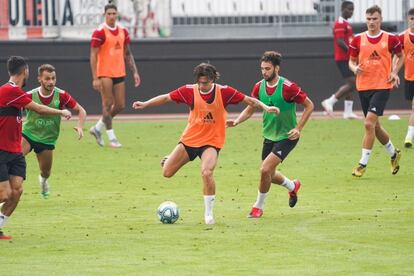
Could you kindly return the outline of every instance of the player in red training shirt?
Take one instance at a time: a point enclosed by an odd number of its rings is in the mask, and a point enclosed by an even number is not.
[[[32,110],[38,113],[48,115],[60,115],[69,119],[71,115],[70,111],[54,109],[34,102],[28,97],[22,89],[24,87],[29,75],[29,68],[24,58],[17,56],[11,56],[7,62],[7,68],[10,78],[8,82],[0,87],[0,184],[0,203],[4,203],[1,208],[0,213],[0,240],[6,240],[12,238],[5,235],[1,229],[4,225],[17,206],[21,195],[23,191],[23,181],[26,175],[26,163],[22,151],[21,143],[22,137],[22,108]]]
[[[262,152],[262,163],[260,171],[260,180],[258,190],[257,198],[249,214],[249,218],[260,218],[263,214],[264,203],[272,183],[280,185],[284,187],[288,190],[289,198],[289,206],[293,208],[296,204],[298,199],[298,194],[301,184],[299,180],[291,180],[278,171],[276,169],[296,146],[301,135],[302,130],[314,109],[314,105],[307,95],[299,86],[279,75],[281,61],[282,57],[281,54],[273,51],[267,51],[262,55],[260,66],[263,79],[254,85],[252,96],[267,105],[273,105],[281,110],[278,115],[263,112],[262,134],[264,138]],[[248,105],[235,120],[229,120],[226,124],[230,127],[236,126],[243,122],[252,116],[255,109]],[[304,111],[298,123],[296,115],[296,104],[303,105]]]
[[[349,44],[353,37],[352,27],[347,20],[352,17],[354,10],[354,4],[350,1],[343,1],[341,7],[341,11],[342,15],[336,20],[333,28],[334,44],[334,56],[336,64],[345,82],[331,97],[322,101],[322,105],[328,115],[332,116],[333,108],[336,102],[341,98],[345,98],[343,118],[346,119],[355,119],[359,117],[353,112],[353,100],[352,93],[355,89],[355,76],[348,66],[349,58]]]
[[[94,126],[90,128],[90,134],[94,136],[99,146],[104,146],[104,142],[102,134],[105,127],[110,146],[114,148],[118,148],[122,146],[115,134],[112,124],[113,118],[123,110],[125,106],[125,78],[126,74],[125,65],[126,62],[133,75],[135,88],[139,86],[141,81],[136,64],[129,45],[130,41],[129,35],[126,29],[116,22],[118,15],[116,4],[107,4],[104,9],[105,22],[94,32],[92,36],[90,58],[90,63],[93,81],[92,84],[94,89],[100,93],[102,104],[102,116]]]
[[[411,114],[409,120],[408,128],[404,143],[405,147],[408,148],[412,147],[412,145],[414,134],[414,8],[411,8],[408,12],[408,22],[409,28],[400,34],[399,38],[404,52],[405,62],[405,71],[404,75],[405,83],[405,96],[406,100],[410,101],[411,105]]]
[[[213,175],[214,170],[216,166],[220,149],[223,148],[225,141],[226,119],[227,115],[226,108],[228,104],[237,104],[242,102],[250,106],[259,107],[269,112],[273,112],[278,113],[278,108],[274,107],[270,107],[251,97],[246,96],[232,87],[216,84],[219,74],[214,66],[210,64],[202,63],[195,67],[194,72],[196,84],[183,86],[166,94],[158,96],[144,102],[139,101],[133,102],[133,108],[138,109],[142,109],[148,107],[162,105],[174,101],[178,103],[183,103],[190,107],[190,113],[187,126],[182,135],[180,141],[171,154],[162,160],[163,172],[164,177],[170,178],[183,166],[197,157],[201,158],[201,172],[203,184],[203,189],[205,209],[204,219],[206,224],[214,224],[213,209],[215,198],[215,181]]]
[[[39,165],[40,173],[38,178],[41,189],[41,195],[45,198],[49,198],[49,186],[48,179],[51,173],[53,158],[53,153],[60,131],[60,118],[58,115],[54,116],[43,116],[29,110],[26,113],[26,119],[23,125],[23,131],[22,146],[24,157],[33,150],[36,154]],[[36,103],[45,105],[57,109],[70,108],[79,114],[77,126],[73,128],[77,133],[80,140],[83,136],[83,128],[86,117],[86,111],[69,93],[55,86],[56,84],[56,71],[55,67],[49,64],[43,64],[38,69],[38,80],[41,85],[26,94]]]

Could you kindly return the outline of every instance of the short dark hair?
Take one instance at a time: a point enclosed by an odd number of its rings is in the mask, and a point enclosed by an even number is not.
[[[345,9],[348,5],[354,5],[354,4],[353,2],[348,0],[344,0],[341,5],[341,10]]]
[[[110,3],[106,5],[105,4],[104,11],[105,12],[109,9],[113,9],[117,11],[117,6],[114,4]]]
[[[38,67],[38,73],[39,77],[44,71],[50,72],[49,73],[53,72],[57,71],[56,70],[54,66],[49,64],[43,64]]]
[[[260,60],[262,62],[269,62],[273,64],[273,66],[280,66],[282,58],[282,56],[279,52],[273,51],[265,51]]]
[[[375,14],[373,13],[377,12],[381,15],[382,15],[382,11],[380,7],[378,5],[374,5],[370,7],[366,10],[366,14]]]
[[[414,8],[410,8],[407,14],[410,15],[414,15]]]
[[[201,77],[206,76],[209,80],[216,81],[220,78],[220,74],[217,70],[212,64],[206,63],[201,63],[194,68],[193,75],[196,81]]]
[[[27,62],[26,62],[25,58],[24,58],[20,56],[10,56],[7,61],[7,67],[8,73],[12,76],[21,74],[23,70],[25,70],[28,66]]]

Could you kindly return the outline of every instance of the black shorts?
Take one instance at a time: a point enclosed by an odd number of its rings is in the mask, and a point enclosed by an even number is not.
[[[354,74],[349,68],[348,61],[342,60],[344,61],[336,61],[336,64],[341,74],[344,79],[354,76]]]
[[[300,139],[292,140],[286,139],[279,141],[275,142],[267,139],[264,139],[262,151],[262,160],[265,160],[267,157],[271,152],[273,153],[279,158],[283,161],[288,155],[295,147],[299,140]]]
[[[200,147],[190,147],[180,142],[184,147],[189,157],[190,161],[192,161],[197,157],[201,158],[202,155],[204,151],[208,148],[212,148],[216,150],[218,156],[219,154],[220,149],[210,145],[208,145]]]
[[[359,97],[361,102],[361,106],[363,110],[364,115],[366,116],[368,112],[372,112],[378,116],[382,116],[388,100],[390,95],[390,90],[388,89],[382,89],[380,90],[375,90],[359,91]]]
[[[15,176],[19,176],[23,178],[24,180],[26,177],[26,164],[25,159],[22,153],[14,153],[0,150],[0,182],[7,181],[11,175]]]
[[[414,81],[405,80],[405,99],[409,101],[412,101],[414,96]]]
[[[55,146],[54,145],[50,145],[37,142],[36,142],[32,140],[24,134],[21,135],[27,140],[30,145],[30,151],[35,150],[33,151],[37,154],[40,153],[45,150],[54,150],[55,148]]]
[[[116,78],[111,78],[113,83],[113,85],[115,85],[121,83],[125,81],[125,77],[114,77]]]

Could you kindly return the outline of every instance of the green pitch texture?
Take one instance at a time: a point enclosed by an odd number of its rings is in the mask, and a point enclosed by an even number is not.
[[[287,189],[273,185],[267,198],[263,218],[250,220],[246,217],[256,198],[260,164],[261,148],[260,121],[249,121],[235,128],[228,129],[226,146],[221,152],[215,175],[217,190],[215,209],[216,226],[205,226],[203,220],[203,202],[199,160],[189,163],[171,179],[162,178],[159,161],[172,150],[185,126],[185,122],[114,122],[117,135],[124,147],[120,149],[99,148],[89,134],[79,142],[73,130],[74,122],[64,123],[55,154],[51,182],[51,197],[45,201],[39,194],[37,162],[33,152],[27,157],[28,169],[22,201],[3,231],[15,238],[11,241],[0,241],[0,275],[414,275],[414,151],[402,148],[407,126],[407,117],[399,121],[382,120],[395,145],[402,149],[401,169],[397,175],[391,175],[388,155],[382,146],[376,143],[365,175],[359,179],[352,178],[351,171],[360,159],[363,121],[327,120],[311,120],[304,130],[299,144],[279,169],[290,178],[299,178],[302,183],[298,203],[294,209],[289,208]],[[167,199],[177,203],[180,209],[180,218],[174,225],[165,225],[156,220],[156,207]]]

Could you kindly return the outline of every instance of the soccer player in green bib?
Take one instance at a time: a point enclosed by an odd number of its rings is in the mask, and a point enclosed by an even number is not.
[[[53,151],[60,132],[60,124],[61,120],[60,116],[48,115],[41,115],[28,109],[26,112],[26,120],[23,125],[22,142],[23,154],[26,156],[32,149],[36,153],[40,169],[39,182],[41,189],[41,194],[46,199],[49,195],[49,188],[48,179],[51,173],[53,157]],[[41,86],[28,92],[27,95],[36,103],[48,106],[55,109],[63,109],[68,108],[78,112],[79,117],[77,125],[74,129],[77,133],[80,140],[83,136],[83,128],[86,117],[86,111],[68,92],[56,87],[56,70],[51,64],[43,64],[38,69],[38,80]]]
[[[280,185],[288,189],[289,199],[289,207],[295,207],[298,197],[297,195],[301,185],[299,179],[291,180],[276,170],[277,166],[282,162],[298,143],[301,132],[304,126],[308,120],[314,108],[312,101],[308,98],[307,94],[297,85],[279,75],[281,60],[281,54],[273,51],[266,51],[261,58],[261,71],[263,79],[255,84],[252,93],[252,97],[256,98],[268,106],[274,106],[279,108],[280,112],[279,115],[263,112],[263,119],[262,132],[264,139],[262,151],[262,164],[260,170],[261,174],[257,199],[253,206],[249,215],[250,218],[260,218],[263,214],[264,202],[272,183]],[[235,120],[227,120],[227,127],[233,127],[241,123],[251,117],[255,110],[253,107],[247,106]],[[301,104],[304,108],[303,113],[298,123],[296,117],[296,104]]]

